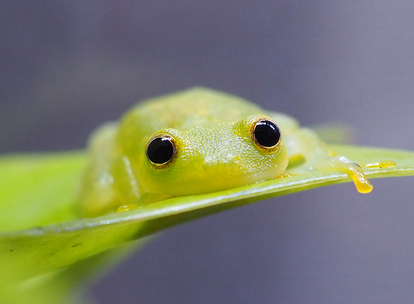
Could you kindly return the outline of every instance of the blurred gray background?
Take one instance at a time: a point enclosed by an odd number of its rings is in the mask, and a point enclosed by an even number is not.
[[[358,144],[414,150],[413,128],[414,100],[414,2],[410,0],[306,1],[201,1],[179,0],[103,1],[83,0],[61,1],[30,1],[2,0],[0,6],[0,153],[30,151],[82,149],[90,132],[101,123],[116,119],[138,100],[196,85],[203,85],[239,95],[269,108],[295,116],[305,125],[334,122],[346,124],[354,128]],[[404,178],[373,180],[374,192],[368,195],[358,194],[351,183],[323,188],[261,202],[169,229],[89,288],[88,293],[102,303],[413,303],[414,295],[414,178]]]

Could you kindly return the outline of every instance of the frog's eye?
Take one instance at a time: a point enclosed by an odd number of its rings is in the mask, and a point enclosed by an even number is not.
[[[281,134],[280,130],[276,124],[272,120],[262,118],[255,121],[251,124],[251,134],[254,142],[259,149],[264,151],[271,152],[277,147],[280,142],[281,138]]]
[[[173,137],[169,135],[165,134],[160,134],[162,135],[157,135],[152,138],[147,145],[146,151],[146,155],[148,159],[154,166],[158,168],[162,168],[168,165],[174,160],[177,153],[176,143]]]

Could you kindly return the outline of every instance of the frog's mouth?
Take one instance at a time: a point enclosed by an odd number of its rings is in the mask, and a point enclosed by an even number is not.
[[[150,177],[153,180],[147,184],[151,185],[157,185],[156,189],[150,189],[149,192],[153,192],[173,197],[218,191],[242,186],[266,180],[272,180],[285,171],[288,164],[287,154],[283,148],[277,153],[270,155],[264,155],[253,148],[243,153],[236,153],[233,151],[228,151],[224,154],[216,153],[204,153],[201,155],[192,149],[190,156],[179,152],[176,159],[172,165],[164,169],[153,171]]]

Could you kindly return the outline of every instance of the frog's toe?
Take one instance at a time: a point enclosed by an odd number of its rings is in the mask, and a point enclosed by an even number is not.
[[[359,193],[368,193],[373,190],[373,186],[366,177],[360,165],[347,159],[347,158],[343,156],[333,157],[328,160],[323,162],[317,166],[318,170],[340,171],[346,173],[353,181]]]

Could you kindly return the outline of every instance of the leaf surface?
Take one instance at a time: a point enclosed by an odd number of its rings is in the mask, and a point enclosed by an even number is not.
[[[296,172],[295,176],[257,183],[242,187],[217,192],[174,198],[139,207],[131,211],[107,215],[90,219],[82,219],[78,216],[76,200],[77,189],[85,162],[84,152],[70,152],[53,154],[5,156],[0,159],[0,227],[0,258],[2,270],[0,274],[0,292],[9,294],[11,298],[17,293],[20,297],[25,294],[21,289],[27,290],[26,295],[30,295],[29,290],[42,290],[38,288],[22,288],[35,280],[47,281],[50,289],[50,284],[59,284],[64,290],[68,290],[102,265],[100,261],[105,260],[121,245],[174,225],[267,198],[288,194],[322,186],[351,181],[345,173],[333,171],[312,171]],[[359,163],[368,163],[376,161],[392,160],[398,164],[396,168],[363,169],[368,178],[414,175],[414,152],[350,146],[330,146],[334,151]],[[39,303],[53,303],[56,299],[49,300],[39,298]],[[43,279],[49,276],[55,279]],[[350,185],[350,191],[355,191]]]

